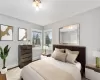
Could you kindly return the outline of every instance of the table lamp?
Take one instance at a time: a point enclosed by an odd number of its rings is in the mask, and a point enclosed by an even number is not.
[[[95,51],[94,50],[93,55],[96,59],[96,67],[99,68],[100,68],[100,51]]]
[[[48,46],[44,45],[43,47],[44,51],[44,54],[46,54],[46,50],[48,49]]]

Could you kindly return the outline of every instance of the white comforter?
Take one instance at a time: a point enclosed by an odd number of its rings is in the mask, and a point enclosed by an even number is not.
[[[81,80],[81,78],[80,69],[75,65],[69,63],[65,63],[54,59],[50,57],[49,57],[42,59],[51,64],[52,64],[57,67],[71,74],[73,75],[71,76],[73,76],[75,80]],[[41,76],[28,65],[24,67],[21,73],[21,77],[25,80],[43,80],[45,79]],[[41,69],[42,69],[42,68],[41,67]]]

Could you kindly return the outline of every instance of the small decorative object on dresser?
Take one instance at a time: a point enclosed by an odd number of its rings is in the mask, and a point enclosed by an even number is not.
[[[42,54],[46,55],[46,52],[48,48],[49,47],[44,45],[43,47],[43,51],[44,50]]]
[[[6,61],[6,59],[8,55],[10,49],[8,45],[7,44],[4,48],[4,49],[0,47],[0,56],[3,61],[3,68],[1,70],[1,74],[5,74],[7,71],[7,69],[5,65]]]
[[[20,68],[21,68],[32,62],[32,45],[19,45],[18,48],[18,64]]]
[[[99,68],[100,68],[100,51],[95,51],[94,50],[93,55],[96,59],[96,67]]]
[[[0,72],[0,80],[8,80],[6,78],[6,74],[1,74]]]
[[[85,72],[86,72],[85,75],[86,78],[92,80],[100,80],[100,68],[97,68],[96,65],[86,65]]]

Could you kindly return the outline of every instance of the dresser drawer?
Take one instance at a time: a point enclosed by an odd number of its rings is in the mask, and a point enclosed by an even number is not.
[[[23,62],[32,61],[32,58],[30,56],[29,58],[25,58],[21,59],[22,64]]]
[[[100,73],[94,71],[94,80],[100,80]]]
[[[19,67],[22,68],[32,62],[31,60],[29,61],[27,61],[20,64]]]
[[[93,80],[94,72],[93,70],[86,68],[85,69],[85,76],[88,80],[89,79]]]
[[[32,57],[32,54],[24,54],[25,55],[21,56],[21,59]]]
[[[30,45],[26,45],[28,46],[20,46],[21,50],[29,50],[33,47]]]
[[[21,50],[21,55],[28,54],[32,54],[32,50]]]
[[[85,75],[87,79],[94,80],[100,80],[100,73],[97,72],[91,69],[85,68]]]

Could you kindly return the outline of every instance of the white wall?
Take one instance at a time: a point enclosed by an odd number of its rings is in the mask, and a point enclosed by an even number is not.
[[[80,45],[82,46],[86,46],[87,49],[86,58],[87,63],[94,63],[94,59],[92,55],[92,52],[95,50],[100,49],[100,8],[99,8],[86,12],[85,13],[74,16],[62,21],[57,22],[46,26],[45,25],[44,29],[51,29],[52,27],[53,33],[53,43],[55,44],[59,44],[59,28],[65,26],[78,23],[80,24]]]
[[[18,41],[18,30],[19,26],[21,28],[26,28],[27,30],[28,40],[31,40],[31,29],[37,29],[42,30],[43,28],[43,27],[38,25],[27,22],[13,18],[8,16],[2,15],[0,15],[0,24],[8,25],[13,26],[13,41],[0,41],[0,46],[4,47],[4,46],[8,44],[11,48],[10,53],[9,51],[9,56],[7,58],[7,65],[6,63],[7,67],[13,67],[18,65],[18,45],[22,43],[26,43],[22,41]],[[43,51],[41,49],[39,50],[34,50],[34,53],[38,54],[39,52],[39,54]],[[0,67],[2,67],[2,61],[0,58]]]

